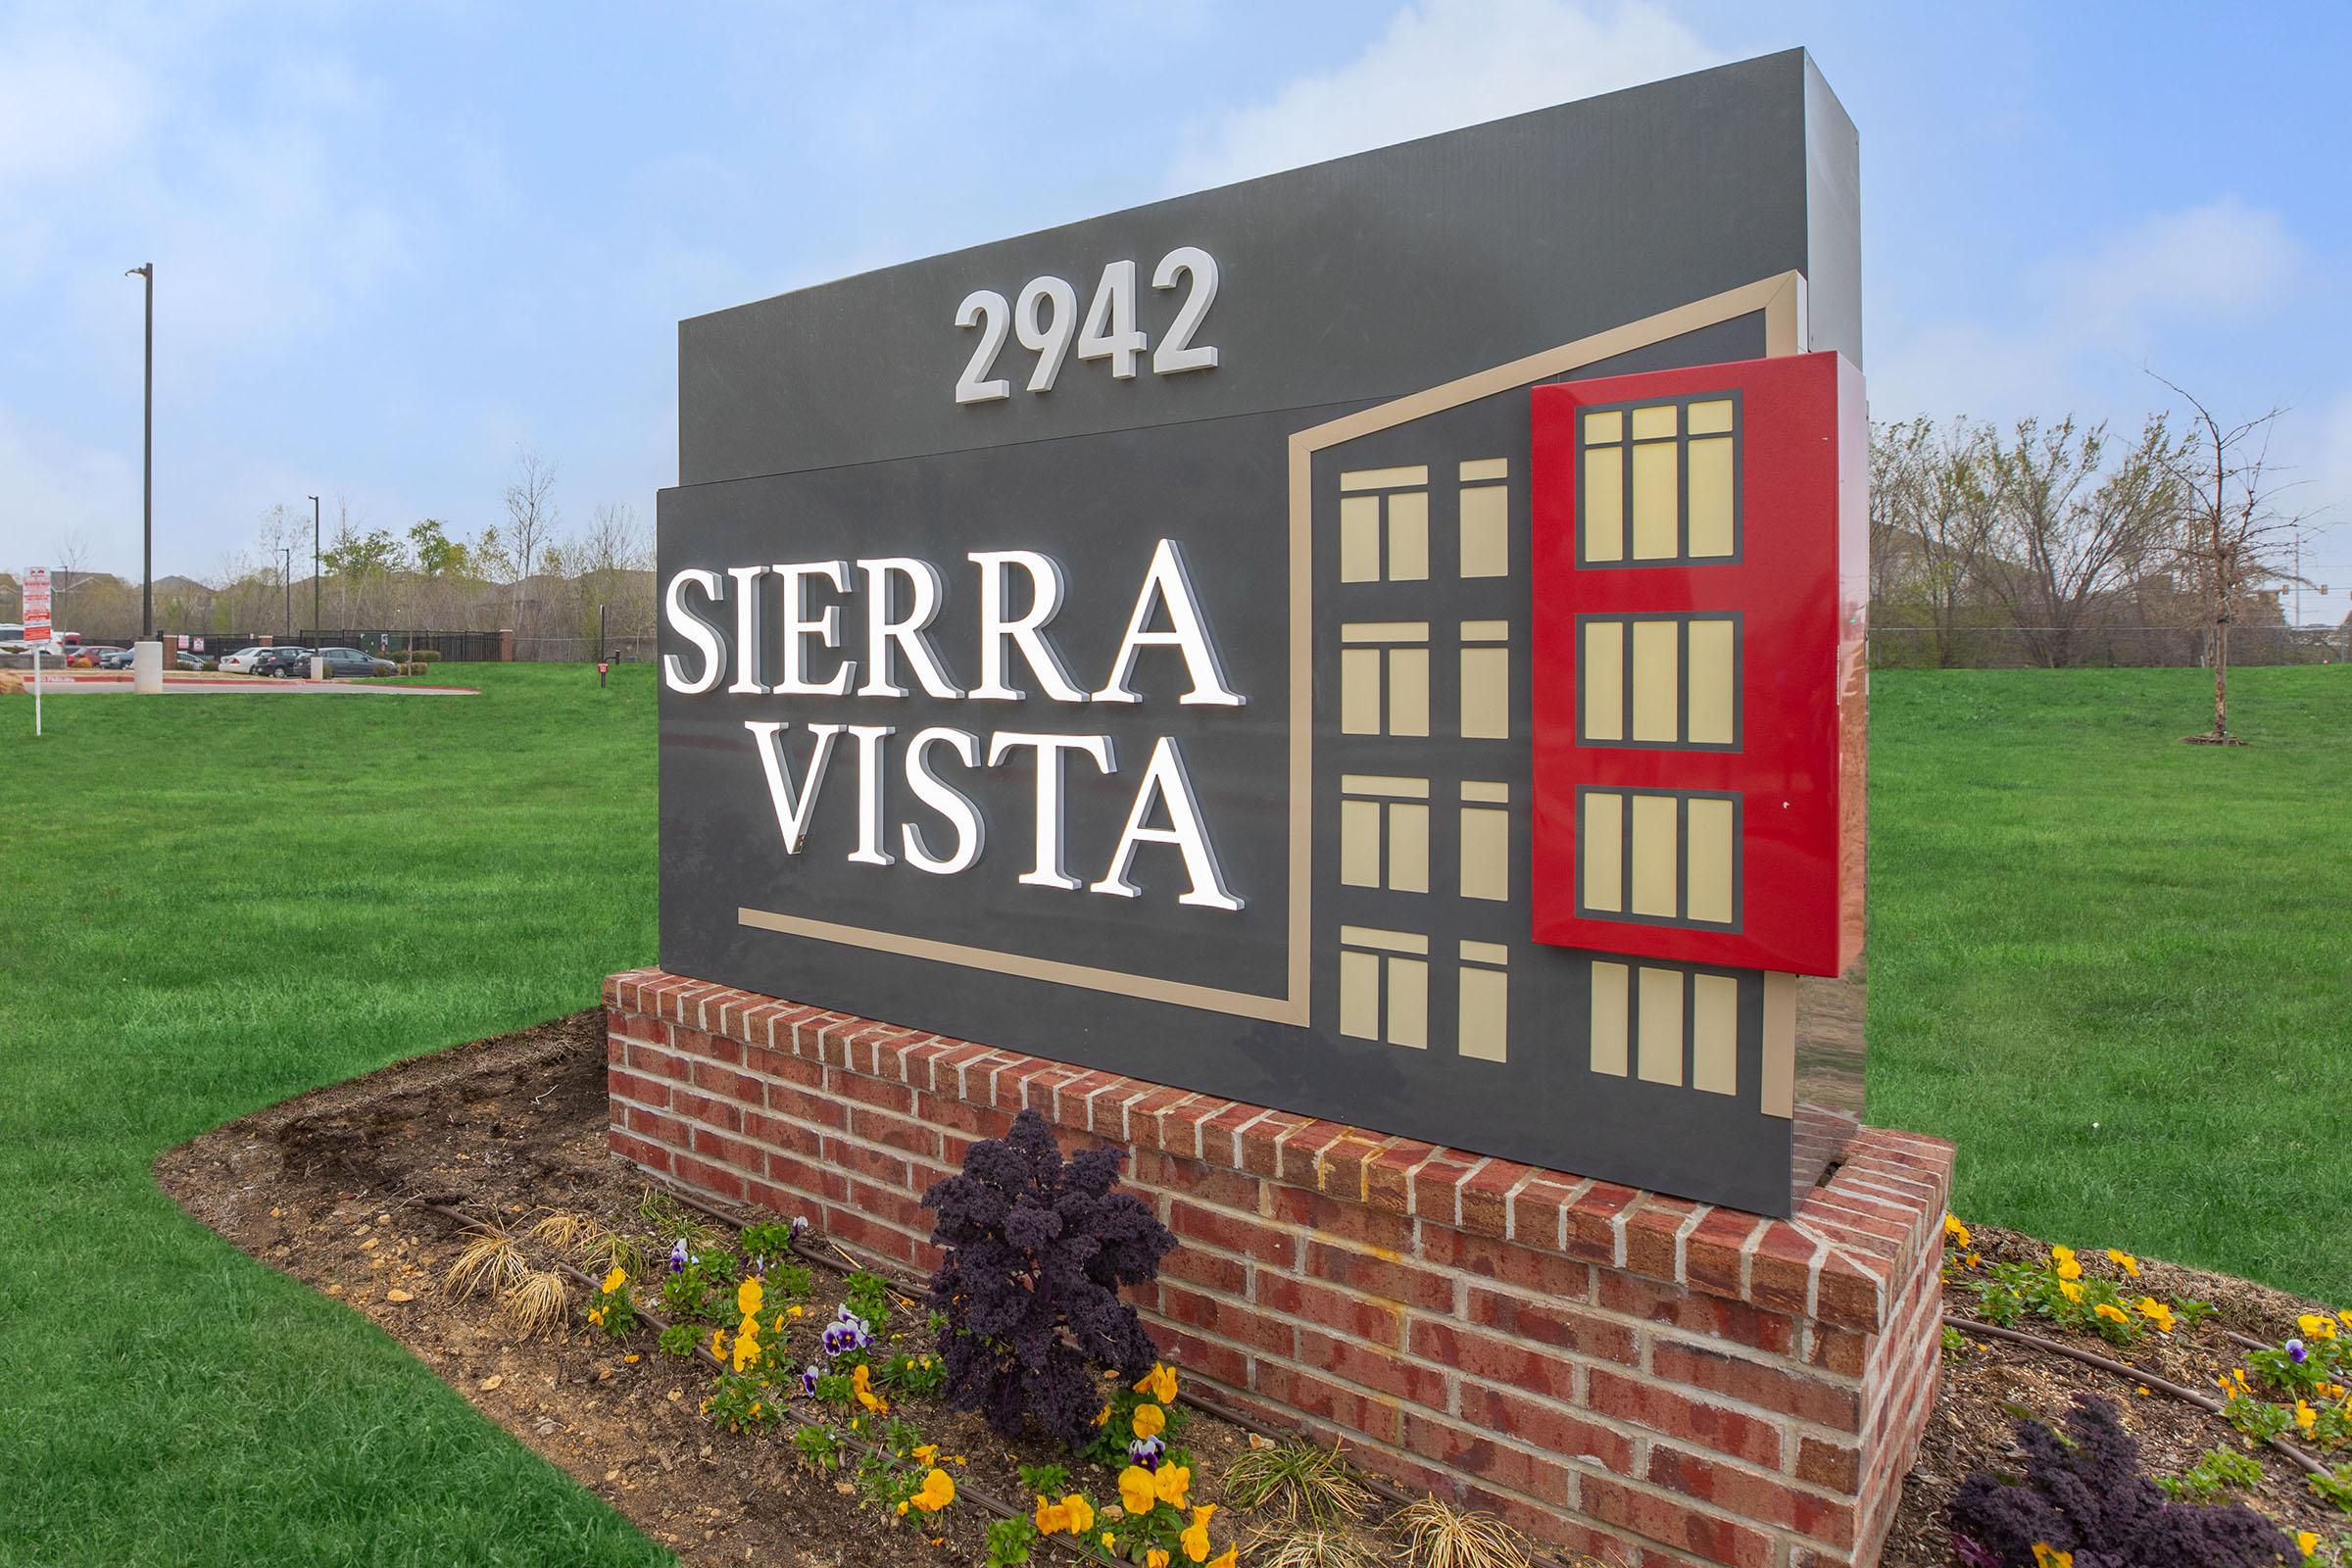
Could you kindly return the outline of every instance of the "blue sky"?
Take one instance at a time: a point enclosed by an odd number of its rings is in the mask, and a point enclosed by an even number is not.
[[[2243,24],[2189,6],[1608,4],[1558,0],[1413,0],[1413,4],[1181,0],[1074,6],[973,4],[602,6],[0,5],[0,564],[47,564],[78,532],[98,568],[137,571],[139,490],[139,261],[158,264],[158,571],[213,576],[255,540],[260,513],[317,490],[368,526],[440,515],[469,533],[494,519],[518,442],[554,460],[567,523],[617,501],[650,520],[653,491],[674,479],[675,320],[828,277],[1796,43],[1811,48],[1863,134],[1867,363],[1875,414],[2078,412],[2131,421],[2169,399],[2144,365],[2237,414],[2289,403],[2278,445],[2304,483],[2296,507],[2330,509],[2306,571],[2335,591],[2304,599],[2307,620],[2352,612],[2352,235],[2341,114],[2352,7],[2277,5]]]

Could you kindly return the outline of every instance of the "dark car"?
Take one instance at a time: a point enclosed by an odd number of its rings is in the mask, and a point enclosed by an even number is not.
[[[397,666],[391,661],[379,659],[354,648],[325,648],[318,651],[318,656],[323,662],[325,675],[329,678],[351,678],[394,674]]]
[[[184,671],[203,671],[215,668],[215,663],[204,656],[183,650],[174,652],[175,668]]]
[[[252,660],[249,669],[251,674],[283,678],[302,678],[308,675],[311,651],[297,646],[274,646],[263,651]]]
[[[134,658],[134,650],[109,647],[95,650],[94,667],[103,670],[120,670],[131,667]]]

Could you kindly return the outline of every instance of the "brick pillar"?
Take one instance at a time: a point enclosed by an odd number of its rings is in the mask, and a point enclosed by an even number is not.
[[[1800,1568],[1875,1564],[1934,1395],[1939,1364],[1937,1267],[1952,1151],[1938,1140],[1865,1128],[1833,1178],[1783,1222],[874,1022],[645,969],[607,981],[612,1151],[710,1197],[811,1218],[842,1241],[906,1270],[936,1263],[920,1193],[1027,1105],[1049,1117],[1067,1145],[1112,1145],[1132,1155],[1126,1177],[1184,1242],[1137,1301],[1170,1358],[1237,1403],[1348,1443],[1357,1459],[1405,1483],[1491,1509],[1559,1545],[1618,1560]]]

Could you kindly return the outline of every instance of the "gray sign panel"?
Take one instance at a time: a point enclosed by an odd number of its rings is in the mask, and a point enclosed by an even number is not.
[[[1592,956],[1529,940],[1529,390],[1537,382],[1834,348],[1859,359],[1853,133],[1804,56],[1791,52],[888,270],[690,320],[681,327],[681,484],[660,496],[662,965],[672,971],[1139,1077],[1773,1213],[1788,1210],[1795,1130],[1769,1086],[1767,975],[1691,969],[1732,1011],[1711,1088],[1594,1071]]]

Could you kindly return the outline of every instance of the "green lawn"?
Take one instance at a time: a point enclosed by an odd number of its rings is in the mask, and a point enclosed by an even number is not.
[[[156,1152],[235,1115],[400,1058],[594,1004],[605,973],[651,960],[655,911],[651,668],[622,666],[609,692],[577,665],[492,668],[479,698],[72,697],[46,703],[47,738],[32,742],[28,702],[0,698],[0,864],[15,918],[0,935],[0,1562],[108,1564],[633,1564],[670,1561],[601,1501],[504,1435],[362,1318],[242,1256],[176,1209],[148,1176]]]
[[[227,1118],[378,1064],[590,1004],[602,976],[654,955],[652,670],[624,666],[607,693],[577,666],[466,668],[480,699],[67,698],[46,706],[51,734],[35,746],[24,702],[0,700],[0,865],[19,916],[0,944],[0,1561],[102,1563],[640,1563],[663,1558],[604,1505],[500,1434],[363,1320],[236,1254],[162,1198],[147,1175],[154,1153]],[[2352,1083],[2345,992],[2352,975],[2352,671],[2244,671],[2236,712],[2255,748],[2217,752],[2174,743],[2200,724],[2198,671],[1885,673],[1876,678],[1872,1117],[1958,1139],[1965,1215],[2224,1267],[2343,1299],[2352,1298],[2352,1170],[2340,1143]]]
[[[2178,745],[2210,723],[2210,675],[2196,670],[1882,672],[1873,684],[1869,1113],[1873,1121],[1940,1134],[1959,1144],[1958,1210],[2081,1246],[2108,1246],[2226,1269],[2352,1305],[2352,668],[2243,669],[2231,681],[2233,727],[2255,744],[2239,749]]]

